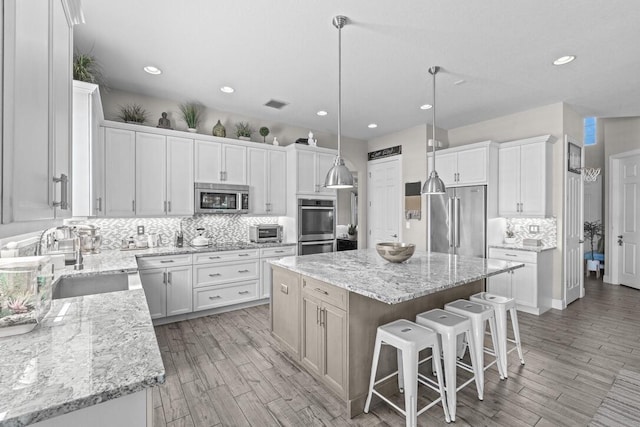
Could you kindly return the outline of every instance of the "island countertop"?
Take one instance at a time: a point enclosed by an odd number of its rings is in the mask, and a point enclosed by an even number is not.
[[[411,259],[403,263],[390,263],[380,257],[374,249],[357,250],[288,257],[270,262],[271,264],[327,283],[388,304],[395,304],[407,301],[519,268],[524,267],[522,263],[439,253],[416,251]]]

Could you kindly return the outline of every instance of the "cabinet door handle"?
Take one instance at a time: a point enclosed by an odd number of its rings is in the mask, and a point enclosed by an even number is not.
[[[163,284],[166,284],[167,282],[167,273],[165,272],[163,272]]]
[[[171,201],[167,201],[167,211],[170,212],[171,212]]]
[[[505,256],[513,257],[517,257],[517,255],[515,254],[505,254]]]
[[[239,291],[238,294],[243,295],[251,293],[248,291]]]
[[[66,174],[61,174],[59,178],[57,177],[53,177],[53,183],[61,183],[60,202],[53,201],[53,206],[58,207],[63,210],[68,210],[68,178]]]
[[[316,321],[318,325],[320,322],[320,316],[319,311],[320,313],[320,307],[318,306],[316,306]]]
[[[173,273],[169,272],[167,274],[167,282],[170,286],[172,283],[172,274]]]
[[[98,212],[102,212],[102,197],[98,197],[96,200],[97,205],[96,210]]]
[[[238,270],[238,273],[247,273],[250,271],[246,269],[242,269],[244,270]]]
[[[208,298],[211,300],[218,299],[222,297],[218,295],[214,296],[209,296]]]
[[[275,253],[283,253],[286,251],[280,250],[276,250]]]
[[[135,212],[135,200],[132,200],[132,212]]]
[[[220,259],[220,256],[209,256],[211,257],[207,257],[212,260],[215,259]]]
[[[223,178],[223,173],[221,170],[219,173],[220,177],[220,181],[221,181],[225,180]]]
[[[319,288],[315,288],[314,291],[321,293],[325,295],[329,295],[330,294],[326,291]]]
[[[222,275],[219,273],[212,273],[208,275],[210,276],[208,277],[218,277]]]
[[[167,203],[165,200],[163,203],[164,208],[163,206],[163,212],[166,213],[167,213]]]
[[[326,310],[325,309],[321,309],[320,312],[320,325],[321,327],[325,325],[326,314]]]
[[[246,254],[246,253],[244,254],[238,254],[239,257],[246,257],[250,255],[251,254]]]
[[[160,263],[164,263],[162,264],[168,263],[172,263],[175,261],[173,260],[161,260]]]

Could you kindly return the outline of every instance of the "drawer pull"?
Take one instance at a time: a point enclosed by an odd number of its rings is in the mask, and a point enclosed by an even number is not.
[[[220,256],[211,256],[207,258],[212,260],[216,259],[220,259]]]
[[[243,257],[250,256],[250,254],[238,254],[239,257]]]
[[[173,260],[161,260],[160,263],[172,263],[175,261]]]
[[[275,253],[283,253],[286,251],[282,250],[276,250]]]
[[[214,296],[210,296],[208,297],[210,300],[219,299],[222,297],[218,295]]]
[[[221,276],[221,273],[213,273],[209,274],[209,277],[216,277]]]
[[[246,269],[242,269],[244,270],[238,270],[238,273],[247,273],[250,271]]]
[[[242,295],[246,294],[248,294],[251,292],[249,291],[240,291],[237,293]]]
[[[326,291],[319,288],[315,288],[314,291],[321,293],[325,295],[329,295],[330,294]]]
[[[513,257],[517,257],[519,255],[513,254],[505,254],[505,256]]]

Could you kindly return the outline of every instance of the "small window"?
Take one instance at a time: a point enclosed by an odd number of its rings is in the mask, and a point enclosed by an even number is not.
[[[588,117],[584,119],[584,145],[587,146],[596,144],[596,117]]]

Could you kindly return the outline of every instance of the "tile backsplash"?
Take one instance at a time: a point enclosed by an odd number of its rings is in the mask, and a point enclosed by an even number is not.
[[[121,239],[136,235],[137,226],[144,225],[146,234],[152,233],[161,234],[163,245],[172,244],[175,234],[179,229],[181,222],[185,244],[191,241],[197,234],[196,228],[205,228],[205,235],[212,238],[217,243],[225,243],[241,241],[248,241],[249,226],[264,223],[278,223],[278,217],[255,217],[243,215],[196,215],[192,217],[180,218],[176,217],[158,218],[89,218],[85,222],[100,227],[99,233],[102,237],[101,249],[120,249]]]
[[[516,243],[522,243],[523,239],[541,239],[543,243],[543,246],[556,246],[557,242],[557,228],[556,217],[551,218],[506,218],[506,228],[514,231],[516,239]],[[538,232],[534,233],[530,232],[530,226],[538,226]]]

